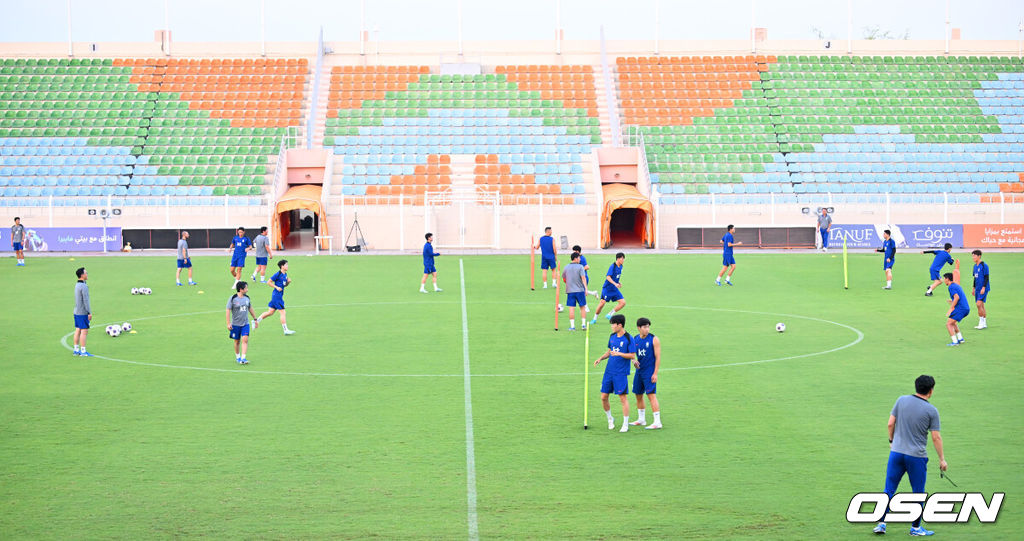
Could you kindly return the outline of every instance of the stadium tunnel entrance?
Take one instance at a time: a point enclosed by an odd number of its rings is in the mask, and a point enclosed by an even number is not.
[[[315,236],[325,236],[329,234],[327,231],[325,210],[321,203],[322,185],[300,185],[290,187],[276,204],[273,220],[271,220],[273,245],[278,249],[311,249],[315,247]],[[321,249],[327,249],[326,239],[320,239]]]
[[[651,202],[632,185],[612,183],[603,185],[604,204],[601,227],[601,248],[606,249],[612,247],[629,248],[636,247],[653,248],[654,211]]]

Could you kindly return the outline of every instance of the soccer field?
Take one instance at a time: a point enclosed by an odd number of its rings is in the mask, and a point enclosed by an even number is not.
[[[527,256],[441,256],[437,262],[442,293],[418,294],[419,256],[292,257],[285,299],[292,336],[283,336],[276,314],[251,334],[248,366],[236,365],[225,325],[224,307],[231,293],[227,256],[194,257],[196,287],[174,287],[172,257],[30,257],[24,269],[3,258],[7,294],[0,329],[0,539],[88,538],[463,539],[517,539],[694,538],[743,539],[866,538],[872,525],[846,523],[846,508],[854,493],[884,489],[888,412],[899,395],[912,394],[914,377],[932,374],[953,487],[940,478],[932,444],[927,491],[1006,492],[1007,496],[997,524],[929,524],[944,539],[1019,539],[1024,523],[1024,452],[1021,338],[1024,327],[1024,254],[985,254],[993,272],[988,330],[978,331],[975,307],[963,325],[966,345],[946,348],[946,287],[925,298],[931,256],[899,253],[893,291],[884,291],[880,254],[850,255],[850,290],[843,290],[842,258],[829,254],[755,254],[738,251],[734,287],[713,285],[721,256],[689,253],[627,255],[622,279],[628,332],[643,315],[663,344],[658,387],[664,430],[608,431],[599,399],[602,364],[589,377],[589,430],[583,431],[584,365],[604,353],[609,330],[603,315],[590,334],[590,356],[585,359],[583,331],[568,332],[567,311],[553,332],[553,289],[530,289]],[[84,265],[89,273],[94,320],[86,359],[71,356],[74,269]],[[613,255],[589,252],[592,282],[600,280]],[[249,291],[257,314],[265,309],[271,288],[257,283]],[[130,320],[138,334],[107,337],[104,325]],[[965,287],[970,292],[970,256],[959,250]],[[152,287],[150,296],[130,296],[130,287]],[[890,535],[907,535],[903,525],[890,524]],[[612,412],[621,422],[618,401],[612,398]]]

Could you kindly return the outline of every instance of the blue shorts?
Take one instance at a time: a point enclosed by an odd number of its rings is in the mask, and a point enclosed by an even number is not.
[[[883,270],[891,269],[893,267],[894,263],[894,258],[893,260],[889,260],[883,259]]]
[[[975,294],[974,296],[976,301],[986,302],[987,298],[988,293],[989,295],[989,290],[986,290],[984,294],[980,295]]]
[[[236,256],[232,256],[232,257],[230,266],[234,268],[245,268],[245,263],[246,255]]]
[[[90,327],[88,315],[74,315],[75,329],[89,329]]]
[[[177,262],[177,268],[191,268],[192,266],[190,259],[191,258],[188,258],[184,259],[178,259]]]
[[[557,269],[557,261],[555,257],[542,257],[541,264],[541,270],[552,269]]]
[[[583,292],[576,292],[574,293],[567,293],[567,297],[566,306],[573,307],[575,306],[586,307],[587,303],[586,298],[586,294]]]
[[[736,263],[734,258],[732,254],[726,254],[728,255],[723,255],[723,266],[728,266],[735,265]]]
[[[424,265],[424,269],[423,273],[426,274],[432,274],[436,272],[436,267],[432,264],[428,265]]]
[[[619,289],[615,288],[614,290],[602,289],[601,295],[601,300],[608,302],[614,302],[619,300],[623,300],[624,298]]]
[[[637,371],[634,376],[633,385],[633,394],[656,394],[656,383],[652,382],[651,378],[653,375],[653,370],[649,372],[643,372]]]
[[[962,309],[955,309],[948,317],[958,322],[959,322],[970,313],[970,310],[961,308]]]
[[[242,326],[232,326],[232,329],[229,334],[229,337],[234,340],[240,340],[244,336],[249,336],[250,332],[250,327],[248,323]]]
[[[623,395],[628,393],[628,374],[610,374],[606,371],[603,377],[601,388],[601,393],[607,393],[619,395]]]
[[[268,307],[277,310],[285,310],[284,301],[283,303],[283,298],[279,299],[276,299],[272,297],[271,301],[268,303]]]
[[[268,263],[268,258],[266,257],[258,257],[257,255],[256,260],[256,265],[261,266],[266,266]]]
[[[942,271],[933,269],[929,269],[930,273],[930,278],[933,280],[939,280],[942,278],[940,272]]]
[[[23,249],[22,243],[15,242],[14,244],[13,242],[13,251],[22,251]]]

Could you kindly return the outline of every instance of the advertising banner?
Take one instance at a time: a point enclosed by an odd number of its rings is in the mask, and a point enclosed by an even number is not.
[[[104,234],[103,227],[33,227],[25,226],[26,239],[23,244],[24,250],[29,252],[94,251],[103,252]],[[119,251],[122,247],[122,236],[120,227],[107,227],[105,240],[108,251]],[[0,228],[0,252],[12,252],[10,228]]]
[[[880,247],[883,241],[883,231],[889,228],[898,248],[929,248],[940,247],[947,242],[958,248],[964,246],[964,226],[959,224],[908,224],[896,225],[872,224],[833,224],[829,238],[830,247],[837,248],[842,246],[844,237],[849,248],[875,248]]]
[[[1001,225],[991,224],[965,224],[963,235],[966,246],[973,248],[997,248],[1024,247],[1024,224],[1005,224]]]

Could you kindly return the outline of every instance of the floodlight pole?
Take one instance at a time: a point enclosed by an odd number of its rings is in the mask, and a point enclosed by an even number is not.
[[[164,0],[164,13],[165,17],[164,26],[164,34],[163,36],[165,47],[164,49],[166,57],[171,55],[171,41],[169,31],[169,0]]]
[[[659,55],[660,27],[660,0],[655,0],[654,34],[654,55]]]
[[[848,25],[847,23],[848,36],[847,43],[848,41],[847,52],[850,55],[852,55],[852,42],[853,20],[853,0],[848,0]]]
[[[463,4],[462,0],[458,0],[457,5],[457,22],[458,50],[458,54],[461,58],[463,55]]]
[[[67,0],[67,21],[68,43],[68,56],[70,57],[74,56],[73,52],[72,29],[72,19],[71,0]]]
[[[260,20],[261,30],[261,56],[266,57],[266,13],[266,0],[261,0]]]
[[[756,55],[756,0],[751,0],[751,23],[750,27],[751,39],[751,53]]]
[[[951,32],[950,28],[951,24],[950,19],[950,4],[949,0],[946,0],[945,6],[946,10],[945,23],[945,54],[949,55],[950,51],[950,38]]]
[[[360,55],[366,55],[365,46],[365,37],[366,33],[365,22],[365,0],[360,0],[360,29],[359,33]]]
[[[561,0],[557,0],[556,5],[556,54],[562,54],[561,48],[562,44],[561,27]]]

